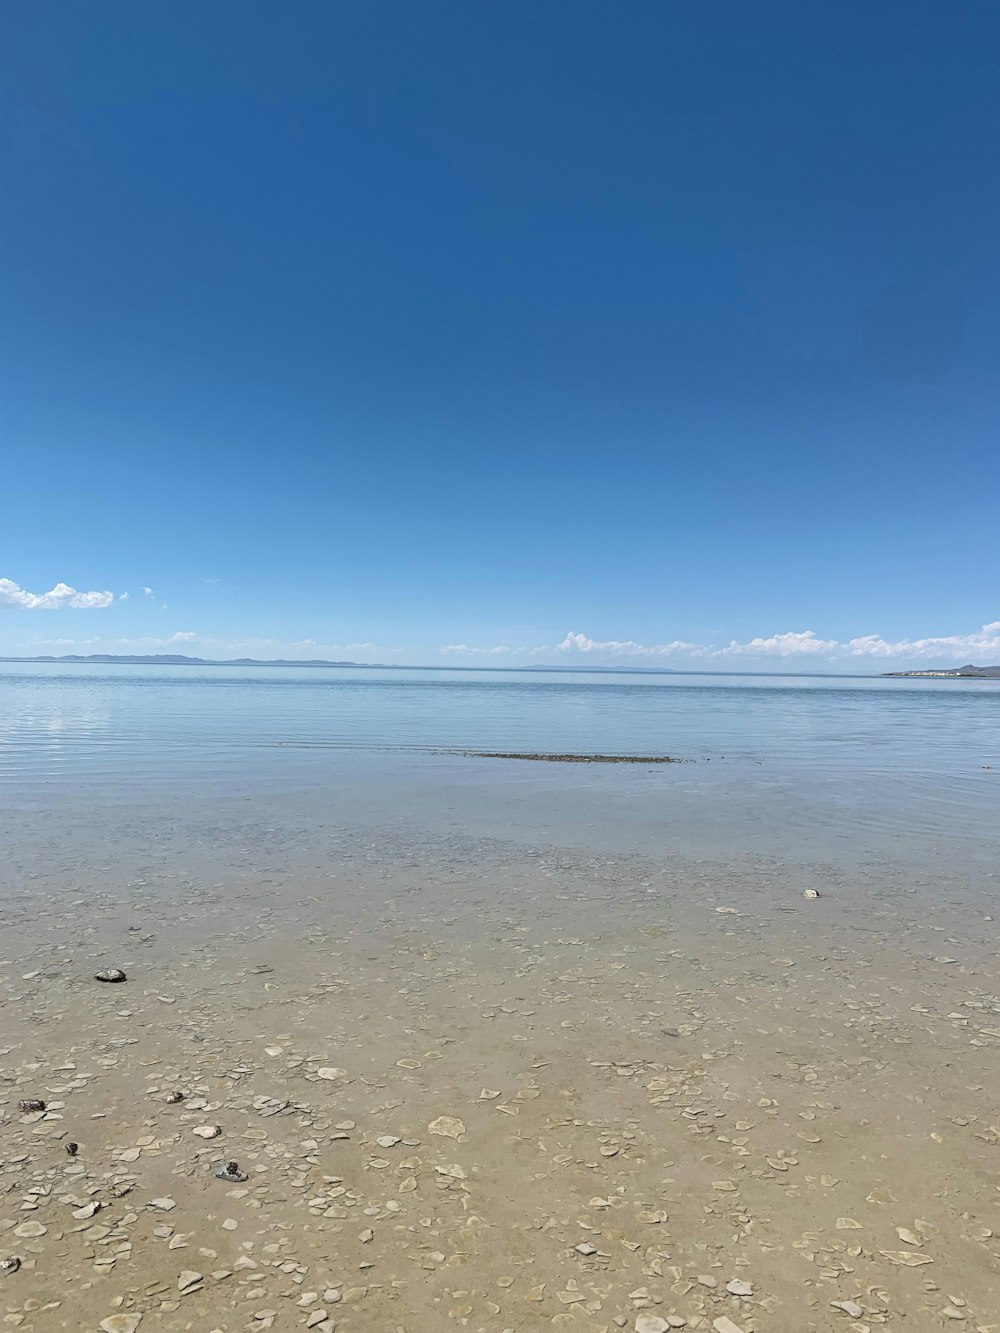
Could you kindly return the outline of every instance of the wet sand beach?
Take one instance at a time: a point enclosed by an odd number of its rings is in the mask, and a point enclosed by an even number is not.
[[[294,838],[232,823],[161,829],[102,858],[99,837],[69,862],[41,837],[7,864],[0,982],[0,1253],[21,1263],[0,1276],[2,1326],[24,1330],[314,1330],[365,1333],[706,1330],[781,1333],[875,1327],[1000,1329],[1000,1010],[995,921],[967,893],[908,891],[874,876],[862,901],[832,870],[824,883],[759,858],[740,867],[453,837],[398,846],[361,831],[296,862]],[[102,985],[95,972],[120,966],[128,981]],[[247,1181],[216,1178],[229,1161]],[[24,1099],[43,1099],[45,1111],[18,1111]]]

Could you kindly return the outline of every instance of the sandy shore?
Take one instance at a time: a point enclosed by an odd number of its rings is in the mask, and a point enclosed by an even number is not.
[[[238,886],[186,873],[90,886],[54,870],[40,908],[30,886],[10,903],[0,966],[0,1256],[20,1259],[18,1271],[0,1273],[2,1327],[25,1330],[315,1330],[345,1333],[664,1330],[671,1327],[750,1333],[959,1326],[1000,1331],[1000,1006],[994,923],[970,906],[917,907],[916,900],[849,902],[834,890],[811,902],[787,886],[765,886],[757,897],[643,878],[643,866],[619,862],[603,876],[538,857],[488,873],[455,863],[441,876],[401,861],[379,878],[357,865],[326,885],[244,877]],[[249,1179],[229,1183],[213,1173],[231,1159]],[[124,985],[95,982],[96,969],[124,968]],[[44,1099],[45,1112],[19,1112],[19,1100]]]

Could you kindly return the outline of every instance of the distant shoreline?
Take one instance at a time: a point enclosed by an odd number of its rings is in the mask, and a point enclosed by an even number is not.
[[[737,671],[637,666],[601,666],[532,664],[514,665],[389,664],[315,659],[205,659],[181,655],[95,655],[2,656],[0,664],[22,664],[84,666],[126,666],[218,668],[296,668],[350,670],[423,671],[498,673],[687,676],[805,679],[830,679],[873,680],[890,678],[935,679],[1000,679],[1000,666],[873,673],[865,672]]]
[[[0,664],[26,664],[80,666],[116,666],[120,665],[158,667],[252,668],[269,667],[351,670],[425,671],[494,673],[566,674],[741,677],[759,678],[778,677],[792,679],[879,679],[875,673],[760,671],[719,671],[640,666],[514,665],[463,666],[447,664],[398,664],[319,660],[203,659],[180,655],[72,655],[58,656],[45,655],[29,657],[0,656]]]
[[[969,679],[1000,679],[1000,666],[992,667],[975,667],[969,666],[955,669],[918,670],[880,673],[886,678]]]

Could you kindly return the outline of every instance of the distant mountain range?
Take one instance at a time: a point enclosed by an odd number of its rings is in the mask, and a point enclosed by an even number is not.
[[[962,667],[929,669],[881,673],[885,676],[897,678],[905,677],[956,678],[979,678],[1000,679],[1000,665],[993,666],[979,667],[970,664]]]

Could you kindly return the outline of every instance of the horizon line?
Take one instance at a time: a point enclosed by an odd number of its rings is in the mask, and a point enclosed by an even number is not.
[[[360,662],[317,659],[256,659],[252,658],[210,659],[178,654],[52,654],[29,656],[0,656],[0,663],[29,664],[171,666],[308,668],[342,670],[370,670],[522,673],[717,676],[749,676],[756,677],[881,679],[889,677],[919,676],[956,677],[964,668],[930,666],[885,672],[742,670],[611,665],[575,666],[541,664],[507,665],[469,665]],[[976,671],[1000,669],[977,666]]]

